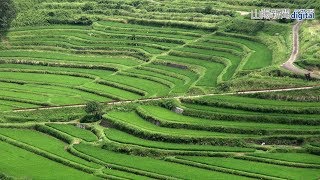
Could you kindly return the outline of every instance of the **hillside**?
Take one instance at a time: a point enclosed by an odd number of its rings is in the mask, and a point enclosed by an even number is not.
[[[265,8],[311,8],[317,11],[320,7],[316,0],[293,1],[231,0],[208,1],[204,0],[142,0],[6,0],[8,8],[1,12],[10,12],[0,17],[0,153],[0,179],[316,179],[320,178],[320,98],[319,79],[306,77],[281,67],[294,51],[292,28],[297,22],[281,20],[251,20],[250,15],[251,10]],[[299,34],[299,53],[293,64],[297,67],[317,74],[319,70],[318,35],[319,19],[303,21]]]

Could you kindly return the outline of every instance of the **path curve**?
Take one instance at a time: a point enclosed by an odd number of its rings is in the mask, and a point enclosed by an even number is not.
[[[320,83],[319,85],[313,86],[300,87],[292,88],[271,89],[257,90],[245,91],[241,91],[232,93],[208,94],[200,95],[186,96],[166,97],[152,98],[133,100],[128,100],[112,102],[103,103],[103,104],[108,105],[117,105],[130,103],[135,102],[143,102],[154,101],[165,100],[174,99],[193,98],[198,98],[207,96],[224,95],[229,95],[248,94],[260,93],[273,92],[294,91],[297,90],[304,90],[311,89],[316,87],[320,87]],[[75,105],[66,105],[58,106],[46,107],[32,108],[18,109],[11,111],[14,112],[24,112],[40,110],[60,109],[67,108],[71,108],[84,107],[87,105],[83,104],[79,104]]]
[[[307,70],[296,67],[294,64],[299,54],[299,31],[300,27],[303,22],[304,21],[300,21],[294,25],[292,29],[293,35],[293,47],[291,55],[289,59],[284,63],[280,66],[296,74],[299,74],[304,75],[310,73],[311,77],[313,78],[320,79],[320,76],[314,73]]]

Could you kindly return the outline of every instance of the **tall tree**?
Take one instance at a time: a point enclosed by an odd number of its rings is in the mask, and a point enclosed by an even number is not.
[[[12,21],[16,16],[16,12],[14,4],[12,0],[0,0],[0,30],[5,30],[9,28]]]

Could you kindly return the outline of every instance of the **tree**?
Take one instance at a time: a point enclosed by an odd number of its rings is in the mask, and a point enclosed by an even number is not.
[[[93,101],[91,101],[87,103],[85,107],[85,111],[89,114],[96,116],[101,116],[102,114],[102,105],[101,107],[100,103]]]
[[[83,11],[89,11],[94,9],[94,5],[91,3],[85,3],[83,7],[82,8]]]
[[[210,5],[206,6],[203,10],[203,13],[206,14],[211,14],[213,9],[214,8]]]
[[[103,114],[103,110],[102,106],[99,102],[91,101],[89,102],[88,102],[84,108],[84,109],[87,114],[86,116],[85,116],[80,120],[82,123],[86,123],[93,122],[97,121],[101,119]]]
[[[0,0],[0,28],[1,30],[5,30],[9,28],[12,21],[16,16],[16,10],[14,4],[12,0]]]

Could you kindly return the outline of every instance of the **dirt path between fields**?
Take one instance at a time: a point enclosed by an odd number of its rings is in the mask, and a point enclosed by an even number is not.
[[[294,25],[292,29],[293,35],[293,47],[291,55],[287,62],[286,62],[280,66],[294,73],[304,75],[310,73],[311,77],[314,78],[320,79],[320,76],[312,72],[295,66],[294,63],[299,55],[299,31],[300,27],[303,22],[304,21],[300,21]]]
[[[188,96],[165,97],[153,98],[142,99],[136,100],[123,100],[125,101],[108,102],[103,104],[108,105],[117,105],[130,103],[135,102],[142,102],[155,101],[164,100],[175,99],[192,98],[196,98],[208,96],[223,95],[229,95],[248,94],[260,93],[271,92],[278,92],[287,91],[302,90],[311,89],[316,87],[320,87],[320,85],[316,86],[311,86],[303,87],[291,88],[271,89],[259,90],[247,91],[243,91],[231,93],[211,94],[198,95]],[[68,105],[58,106],[46,107],[32,108],[18,109],[11,111],[14,112],[24,112],[40,110],[60,109],[67,108],[72,108],[83,107],[86,105],[84,104],[79,104],[75,105]]]

